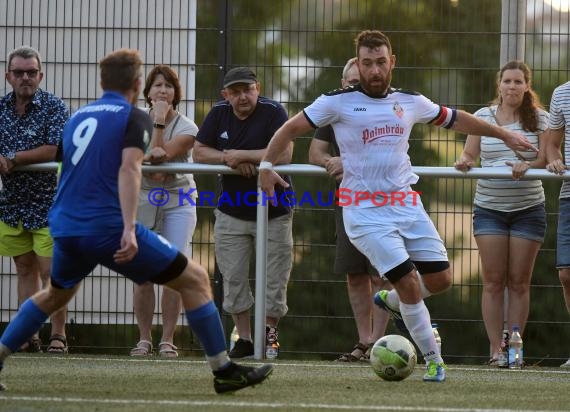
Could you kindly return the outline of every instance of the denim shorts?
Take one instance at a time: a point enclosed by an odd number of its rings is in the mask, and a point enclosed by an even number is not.
[[[503,235],[531,240],[543,243],[546,230],[546,216],[544,203],[542,203],[522,210],[510,212],[506,212],[487,209],[475,205],[473,211],[473,232],[474,236],[483,235]]]
[[[559,214],[557,232],[556,264],[556,269],[566,268],[570,268],[570,198],[561,198],[559,205]]]

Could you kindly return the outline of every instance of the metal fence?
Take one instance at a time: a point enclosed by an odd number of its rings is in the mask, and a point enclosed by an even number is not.
[[[555,86],[568,79],[568,31],[570,19],[566,3],[543,0],[417,0],[413,1],[377,0],[275,0],[269,4],[262,0],[2,0],[0,6],[6,12],[0,15],[0,65],[10,50],[25,43],[38,48],[44,59],[45,78],[42,87],[62,97],[72,110],[98,96],[97,61],[106,53],[121,46],[141,49],[145,62],[145,73],[157,63],[171,64],[178,72],[185,91],[180,109],[199,124],[218,96],[224,71],[239,64],[253,67],[261,80],[263,94],[282,102],[292,115],[322,92],[337,87],[345,60],[354,54],[352,39],[363,28],[381,29],[391,37],[397,60],[393,85],[416,90],[438,102],[473,112],[495,97],[495,74],[501,61],[514,56],[523,58],[533,68],[534,86],[546,105]],[[356,335],[343,280],[331,273],[334,250],[334,216],[331,208],[299,207],[294,221],[295,259],[290,286],[290,313],[281,322],[284,352],[301,355],[330,354],[347,349]],[[434,317],[441,323],[443,339],[458,341],[450,356],[484,358],[488,353],[479,309],[481,288],[477,250],[471,234],[471,205],[474,181],[430,176],[421,180],[418,190],[424,192],[424,201],[449,249],[455,273],[451,298],[428,303]],[[101,282],[100,294],[85,286],[77,305],[72,307],[72,331],[76,336],[76,345],[85,348],[121,348],[132,344],[119,336],[131,331],[133,322],[130,284],[98,269],[90,282]],[[570,335],[570,328],[554,266],[554,232],[557,209],[556,194],[560,182],[546,182],[549,234],[540,253],[533,278],[532,297],[551,309],[537,313],[532,307],[527,330],[528,348],[535,358],[567,356],[561,344],[553,351],[533,350],[532,342],[542,342],[540,336],[553,333],[561,342]],[[449,166],[462,150],[463,136],[427,127],[416,127],[410,140],[412,162],[419,166]],[[194,257],[214,275],[214,262],[211,207],[203,207],[198,209],[199,222],[193,240]],[[11,316],[15,305],[15,277],[10,259],[3,258],[0,278],[2,321]],[[296,191],[334,187],[328,178],[299,176],[295,179]],[[309,135],[296,143],[294,163],[306,163]],[[107,325],[105,336],[95,339],[82,325],[94,322]],[[482,342],[471,348],[462,347],[460,335],[467,329]],[[214,191],[215,180],[212,176],[197,175],[198,189]],[[335,337],[315,337],[321,328],[337,330]],[[330,303],[326,295],[341,297]],[[306,302],[306,291],[310,292],[311,302]],[[6,84],[1,91],[9,92]]]

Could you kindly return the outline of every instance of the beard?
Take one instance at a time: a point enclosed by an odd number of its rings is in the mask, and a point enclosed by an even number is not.
[[[391,71],[384,77],[380,76],[369,78],[368,79],[361,75],[360,83],[362,88],[366,91],[366,93],[372,97],[381,97],[385,96],[387,91],[390,86],[391,80]]]

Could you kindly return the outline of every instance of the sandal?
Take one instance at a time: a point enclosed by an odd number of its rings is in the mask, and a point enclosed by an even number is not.
[[[147,340],[140,340],[136,345],[130,352],[130,356],[135,357],[149,356],[152,355],[153,347],[151,342]]]
[[[159,356],[166,358],[174,358],[178,357],[177,347],[171,343],[167,342],[160,342],[159,345]]]
[[[367,359],[366,354],[368,350],[368,346],[362,343],[358,343],[352,348],[354,349],[350,352],[342,354],[335,362],[356,362]]]
[[[68,353],[68,349],[66,337],[62,335],[58,334],[54,334],[50,336],[49,341],[49,345],[46,352],[52,354],[66,354]],[[63,344],[63,346],[59,346],[53,345],[53,342],[59,342]]]
[[[491,358],[487,363],[488,366],[498,366],[498,358]]]
[[[42,351],[41,347],[42,343],[41,339],[38,337],[34,337],[27,341],[20,349],[21,352],[34,353],[41,353]]]

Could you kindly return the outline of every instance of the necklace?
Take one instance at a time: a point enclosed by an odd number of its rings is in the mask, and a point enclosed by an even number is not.
[[[497,116],[501,122],[501,124],[509,124],[517,122],[519,120],[517,112],[515,110],[511,113],[506,112],[500,103],[497,107]]]

